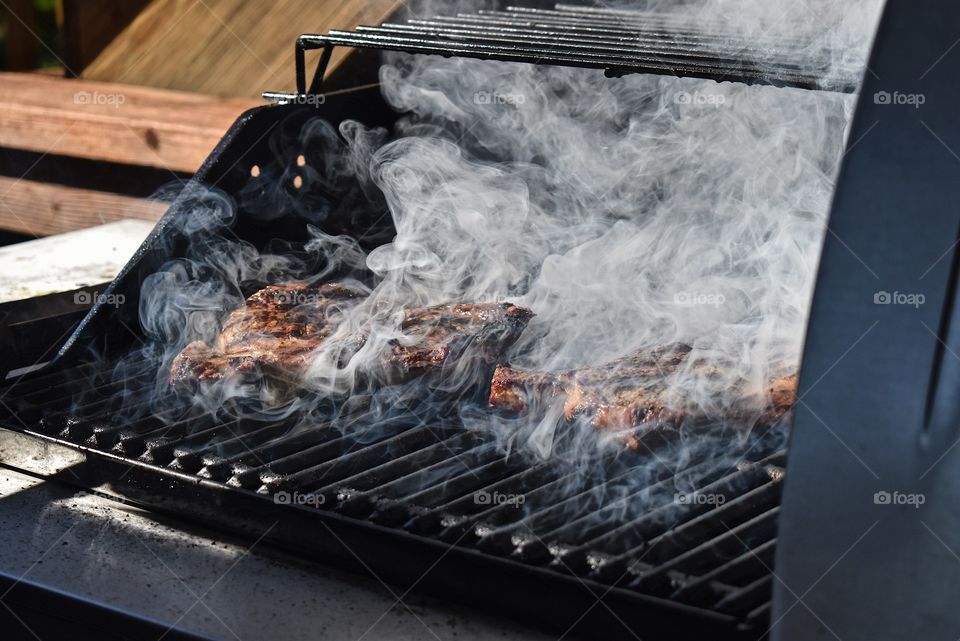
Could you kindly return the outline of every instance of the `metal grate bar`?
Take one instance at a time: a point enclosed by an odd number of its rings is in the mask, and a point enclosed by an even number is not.
[[[776,51],[786,54],[804,50],[812,45],[795,40],[759,36],[755,38],[747,38],[740,34],[707,29],[700,25],[693,27],[659,24],[655,22],[623,19],[607,19],[559,14],[550,14],[542,13],[530,14],[511,12],[481,11],[478,17],[483,20],[541,27],[589,28],[594,30],[653,37],[661,40],[694,45],[712,45],[722,43],[730,45],[739,45],[740,50],[747,51],[766,48],[770,51]],[[459,14],[457,18],[466,18],[466,14]]]
[[[648,512],[641,518],[607,530],[600,536],[577,546],[555,544],[551,546],[551,551],[555,556],[562,557],[565,564],[596,572],[606,577],[642,554],[647,558],[649,549],[666,533],[670,533],[675,527],[709,510],[713,506],[700,504],[688,505],[671,502]],[[771,482],[765,464],[751,464],[736,472],[697,489],[697,493],[739,495]],[[694,545],[708,537],[702,537],[694,540]],[[654,556],[650,561],[656,563],[662,561]],[[603,551],[603,555],[598,555],[597,551]]]
[[[772,593],[772,583],[773,579],[770,574],[766,574],[745,587],[724,597],[713,606],[720,610],[744,616],[753,610],[770,602]]]
[[[771,600],[749,612],[743,619],[743,627],[746,629],[762,629],[770,626],[772,605]]]
[[[466,30],[399,27],[389,26],[374,28],[370,27],[361,29],[362,34],[404,37],[411,35],[438,40],[457,38],[463,42],[507,44],[537,47],[543,50],[563,54],[605,57],[633,57],[637,59],[646,58],[668,64],[692,64],[715,68],[718,72],[727,71],[741,73],[749,71],[759,74],[772,73],[785,76],[792,74],[801,77],[802,65],[798,63],[780,63],[771,65],[763,62],[746,61],[735,67],[722,67],[722,51],[686,48],[677,46],[665,47],[649,43],[613,42],[594,39],[588,42],[571,42],[567,36],[554,33],[546,33],[539,36],[531,34],[518,35],[501,31],[478,32]]]
[[[627,469],[606,479],[602,478],[582,478],[579,472],[570,473],[526,495],[525,511],[507,510],[502,506],[477,516],[474,523],[475,535],[489,547],[520,548],[529,543],[525,533],[532,531],[546,531],[570,519],[572,514],[600,510],[615,493],[610,489],[617,485],[627,483],[636,473],[636,469]],[[648,488],[655,486],[670,477],[670,471],[665,468],[657,472]],[[563,496],[562,500],[557,500],[557,494]]]
[[[459,37],[509,37],[522,42],[534,42],[543,41],[549,44],[565,44],[571,47],[618,47],[625,52],[639,51],[654,54],[670,54],[687,57],[715,57],[750,54],[761,60],[772,58],[778,51],[722,41],[713,42],[696,39],[688,41],[674,38],[664,38],[655,33],[647,34],[640,32],[590,28],[579,25],[527,25],[501,20],[496,21],[446,18],[428,20],[412,20],[405,24],[386,23],[378,28],[361,26],[357,28],[358,33],[379,29],[402,33],[432,32],[448,38]],[[782,66],[799,68],[803,65],[796,61],[784,60]]]
[[[586,555],[589,541],[599,538],[609,531],[611,522],[620,523],[636,519],[673,499],[672,489],[677,480],[675,476],[665,476],[653,483],[637,487],[624,496],[603,502],[594,510],[587,512],[581,517],[570,520],[569,506],[564,510],[549,508],[538,519],[530,519],[524,523],[524,530],[519,532],[510,530],[491,533],[490,538],[510,536],[515,549],[513,554],[528,560],[543,560],[562,549],[573,550],[578,546],[583,546]],[[706,484],[723,475],[711,462],[704,462],[683,471],[684,480],[695,480],[699,484]],[[603,494],[617,496],[603,487]],[[653,499],[657,494],[661,494],[659,502]],[[536,536],[530,535],[534,531],[543,533]],[[586,511],[578,507],[581,512]]]
[[[366,496],[372,497],[400,479],[406,479],[421,474],[428,474],[438,466],[456,464],[463,466],[458,459],[459,455],[469,455],[469,447],[483,447],[477,445],[478,438],[475,433],[467,432],[452,433],[439,441],[398,456],[386,458],[380,464],[368,467],[357,473],[341,479],[327,479],[324,485],[309,492],[337,500],[348,501]]]
[[[773,565],[776,539],[771,539],[700,576],[690,578],[682,582],[670,597],[690,601],[702,601],[702,595],[710,590],[712,584],[718,583],[730,586],[741,586],[745,578],[751,581],[758,575],[762,575]]]
[[[208,414],[192,412],[184,405],[154,414],[146,413],[133,414],[146,417],[135,421],[122,420],[118,415],[101,416],[89,422],[90,433],[86,440],[87,444],[134,458],[142,453],[147,439],[167,435],[185,434],[212,425],[215,419]]]
[[[337,508],[357,514],[362,509],[368,515],[379,499],[403,500],[406,495],[439,485],[447,489],[451,494],[460,496],[464,487],[469,489],[487,483],[491,475],[495,476],[509,468],[507,461],[499,457],[488,459],[486,463],[473,459],[473,452],[467,451],[451,457],[446,456],[434,463],[413,471],[409,471],[390,481],[361,492],[351,493],[343,497],[343,503]],[[475,449],[489,451],[489,445],[481,445]]]
[[[441,499],[446,501],[457,500],[467,497],[476,502],[474,494],[493,484],[500,483],[518,476],[517,467],[503,457],[496,457],[486,463],[455,476],[452,476],[441,483],[423,487],[411,493],[379,497],[379,501],[382,506],[398,504],[410,505],[411,511]]]
[[[325,443],[335,438],[334,433],[340,433],[336,430],[319,426],[313,429],[298,432],[294,434],[282,434],[262,444],[250,447],[241,441],[240,447],[235,448],[224,448],[218,451],[205,453],[202,458],[203,466],[197,473],[200,477],[225,483],[235,472],[257,466],[265,466],[268,462],[277,460]],[[236,453],[230,451],[236,449]]]
[[[775,538],[776,518],[779,512],[778,505],[735,527],[728,529],[724,534],[709,540],[681,554],[670,558],[663,563],[653,568],[631,566],[630,570],[637,578],[636,585],[648,587],[655,584],[671,583],[671,573],[678,572],[686,574],[695,574],[702,573],[704,567],[708,566],[711,558],[729,558],[741,554],[757,544]]]
[[[120,394],[95,399],[85,398],[83,405],[75,406],[71,402],[63,403],[57,400],[48,407],[27,408],[20,412],[20,419],[26,422],[35,422],[41,432],[48,434],[59,434],[72,440],[85,440],[91,435],[94,423],[106,420],[115,422],[121,420],[121,413],[126,401]],[[125,416],[132,416],[135,414],[129,413]]]
[[[431,428],[426,426],[419,428],[414,428],[354,450],[355,439],[352,435],[346,437],[339,448],[326,452],[334,457],[318,462],[311,457],[297,463],[308,463],[308,466],[291,473],[278,472],[276,466],[271,464],[268,471],[260,476],[262,484],[258,492],[264,494],[270,494],[280,490],[299,490],[313,486],[324,481],[334,481],[342,479],[367,467],[379,464],[388,458],[399,456],[451,437],[457,431],[449,429]],[[343,445],[349,445],[345,450],[341,449]],[[328,444],[338,443],[339,439]]]
[[[144,462],[162,465],[169,465],[173,460],[177,449],[205,443],[213,445],[234,435],[234,429],[240,425],[238,421],[226,422],[216,421],[213,425],[200,430],[192,429],[188,421],[179,425],[188,425],[186,433],[179,433],[175,434],[163,432],[144,441],[144,450],[138,458]]]
[[[314,446],[292,451],[288,454],[272,459],[266,459],[267,463],[249,467],[239,464],[235,466],[233,476],[227,481],[228,485],[250,489],[256,489],[267,479],[274,479],[277,484],[286,478],[315,466],[358,451],[365,446],[357,434],[344,434],[338,431],[335,437],[324,441]],[[385,431],[380,439],[373,442],[380,443],[393,435]],[[410,438],[413,430],[402,435]],[[292,479],[289,483],[294,484],[296,479]]]
[[[431,37],[426,35],[408,36],[345,32],[333,30],[323,39],[330,44],[364,48],[392,49],[414,53],[450,55],[463,55],[485,59],[544,64],[557,64],[593,68],[603,68],[616,74],[629,73],[648,73],[768,84],[813,89],[820,88],[820,82],[812,77],[775,70],[760,72],[736,60],[695,63],[670,55],[635,54],[630,56],[606,54],[595,51],[572,51],[554,47],[510,45],[495,41],[483,42],[452,41],[441,37]]]
[[[182,443],[177,443],[173,449],[173,460],[169,463],[169,467],[177,471],[188,473],[197,473],[204,465],[204,455],[212,450],[216,452],[236,452],[242,449],[247,451],[251,448],[275,439],[277,433],[285,431],[289,426],[283,422],[255,422],[242,419],[235,422],[232,428],[226,423],[227,431],[223,439],[215,439],[208,442],[195,443],[186,438]]]
[[[583,479],[579,471],[567,471],[554,478],[544,477],[534,478],[537,483],[523,492],[525,497],[524,511],[519,511],[506,504],[493,505],[481,511],[467,514],[450,512],[444,515],[443,524],[446,529],[439,535],[444,538],[461,540],[465,532],[472,532],[474,539],[482,539],[495,529],[496,524],[509,523],[512,529],[515,520],[524,518],[524,512],[536,513],[538,509],[544,509],[557,501],[559,496],[565,501],[573,495],[581,496],[583,492],[577,492],[575,488],[592,487],[594,482]]]
[[[691,511],[687,514],[682,514],[677,522],[667,524],[670,529],[620,554],[610,555],[610,547],[596,547],[596,551],[587,552],[585,562],[576,557],[564,561],[568,567],[577,562],[577,567],[585,566],[597,574],[607,577],[622,574],[634,559],[641,558],[652,568],[657,564],[666,562],[706,541],[716,538],[735,526],[779,504],[780,488],[772,481],[745,493],[721,507],[704,512]],[[574,556],[567,552],[568,557]]]
[[[553,10],[511,6],[504,11],[492,11],[482,10],[477,13],[483,16],[492,15],[515,19],[552,23],[583,24],[634,29],[648,31],[657,31],[669,37],[686,37],[711,40],[729,40],[743,42],[748,48],[762,42],[768,43],[781,50],[787,45],[808,49],[814,44],[809,41],[796,37],[788,30],[770,34],[762,33],[747,34],[730,28],[729,24],[714,20],[695,19],[674,14],[647,12],[581,11],[557,8]]]
[[[430,509],[422,510],[412,507],[411,519],[404,526],[411,531],[423,533],[432,533],[443,527],[451,528],[458,524],[462,532],[472,526],[477,520],[471,517],[480,513],[488,514],[498,506],[488,508],[469,497],[448,497],[439,487],[424,492],[426,499],[418,499],[415,505],[427,505]],[[542,463],[522,470],[517,473],[483,487],[478,490],[492,494],[496,492],[518,492],[526,494],[532,490],[552,484],[563,476],[554,464]]]

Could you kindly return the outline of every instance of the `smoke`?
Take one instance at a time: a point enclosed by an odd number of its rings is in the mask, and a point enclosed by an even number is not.
[[[796,371],[833,185],[855,99],[853,95],[646,75],[609,79],[601,71],[396,54],[380,70],[384,96],[398,111],[410,114],[398,128],[399,137],[376,152],[372,160],[374,180],[387,197],[398,232],[394,242],[373,252],[368,261],[397,300],[472,300],[484,297],[508,299],[538,314],[508,358],[514,366],[550,372],[601,364],[641,349],[681,342],[694,346],[688,370],[671,379],[667,397],[718,416],[746,397],[761,402],[770,379]],[[786,3],[699,2],[696,17],[765,43],[789,31],[807,58],[827,75],[849,73],[848,66],[864,59],[879,3],[818,3],[816,21],[799,18]],[[555,415],[505,432],[524,435],[542,456],[555,451]],[[468,422],[485,426],[490,417],[468,413]]]
[[[691,367],[671,378],[666,396],[719,417],[744,398],[755,399],[758,413],[771,378],[796,371],[831,195],[855,99],[853,95],[650,75],[608,78],[596,70],[392,54],[381,69],[382,95],[403,116],[389,142],[383,132],[348,120],[335,129],[319,119],[304,126],[294,147],[309,149],[301,171],[303,189],[290,190],[291,172],[283,159],[267,165],[234,202],[216,191],[201,194],[182,232],[190,238],[187,253],[144,282],[140,317],[160,364],[156,387],[163,388],[172,358],[190,341],[214,342],[226,312],[241,305],[245,295],[270,283],[339,281],[368,295],[316,352],[301,386],[312,394],[292,399],[279,397],[265,385],[214,386],[196,398],[209,412],[222,411],[227,400],[256,399],[258,412],[281,418],[299,413],[346,417],[342,429],[388,421],[404,412],[422,418],[454,411],[467,426],[500,435],[500,447],[584,462],[589,430],[564,432],[556,412],[510,420],[490,416],[480,390],[458,402],[442,394],[443,407],[422,403],[422,384],[382,386],[374,374],[386,346],[407,339],[397,319],[405,308],[459,302],[508,301],[534,310],[536,316],[503,362],[550,373],[601,364],[646,348],[681,342],[692,345]],[[845,77],[863,66],[880,1],[802,3],[717,0],[693,3],[646,2],[632,7],[692,17],[763,47],[786,42],[794,60],[826,77]],[[298,215],[310,228],[306,243],[255,247],[228,232],[238,208],[271,221]],[[324,228],[324,222],[347,206],[375,211],[382,198],[390,214],[392,240],[364,244]],[[679,466],[725,448],[733,437],[720,421],[716,433],[688,436],[671,463]],[[430,383],[434,391],[460,393],[477,375],[466,362]],[[344,346],[360,333],[367,341],[344,362]]]

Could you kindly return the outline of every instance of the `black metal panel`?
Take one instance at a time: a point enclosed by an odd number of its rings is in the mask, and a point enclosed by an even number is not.
[[[73,641],[141,641],[145,639],[167,639],[171,641],[209,641],[207,637],[202,637],[142,616],[22,578],[0,573],[0,592],[3,596],[3,606],[0,610],[0,625],[5,641],[34,641],[38,639],[69,639]]]
[[[960,448],[955,447],[960,434],[957,315],[957,242],[960,225],[960,111],[960,48],[960,6],[944,1],[890,2],[883,16],[838,183],[812,309],[790,451],[777,557],[774,611],[775,639],[785,641],[827,638],[901,640],[955,638],[960,628],[960,613],[954,601],[960,589]]]
[[[328,94],[321,102],[312,101],[308,104],[271,105],[250,110],[241,115],[176,199],[132,258],[122,270],[100,299],[121,293],[127,302],[119,308],[98,302],[63,346],[58,356],[62,363],[98,357],[118,357],[139,341],[138,305],[141,284],[146,276],[157,271],[164,262],[181,254],[187,241],[182,230],[191,212],[191,204],[197,189],[214,186],[229,195],[237,194],[250,179],[250,170],[253,165],[264,166],[279,162],[292,165],[300,149],[295,142],[298,133],[305,122],[315,118],[323,118],[336,126],[345,119],[355,119],[372,127],[392,128],[397,116],[384,102],[377,87]],[[305,238],[307,221],[294,215],[264,220],[238,211],[237,223],[231,231],[239,238],[261,247],[271,239],[295,240]],[[348,221],[330,221],[331,229],[339,232]],[[277,146],[278,140],[290,143],[282,147]]]

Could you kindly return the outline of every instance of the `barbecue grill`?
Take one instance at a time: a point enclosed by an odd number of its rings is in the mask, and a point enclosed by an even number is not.
[[[950,148],[960,149],[960,130],[952,124],[951,106],[960,102],[950,78],[960,65],[949,55],[927,69],[954,41],[944,16],[957,13],[937,3],[887,7],[852,132],[824,252],[805,356],[789,463],[780,431],[758,434],[734,454],[742,462],[722,473],[704,461],[692,461],[683,476],[697,490],[731,497],[721,505],[665,501],[631,511],[631,498],[660,495],[677,480],[666,468],[640,485],[625,485],[639,457],[609,453],[600,473],[579,478],[558,462],[504,454],[490,438],[441,415],[426,422],[399,418],[353,434],[329,428],[318,416],[314,430],[288,430],[301,416],[265,421],[228,407],[211,417],[171,398],[162,415],[132,409],[157,372],[135,365],[144,340],[135,305],[97,304],[50,365],[38,372],[13,378],[3,390],[0,453],[4,464],[122,496],[125,500],[275,544],[290,551],[377,575],[404,588],[436,593],[589,638],[758,639],[774,628],[782,639],[818,638],[828,629],[872,638],[911,637],[862,602],[866,598],[888,603],[911,590],[910,606],[931,614],[930,633],[949,627],[952,609],[934,598],[921,605],[912,585],[878,583],[871,562],[890,540],[876,532],[864,548],[851,547],[880,513],[871,501],[875,477],[912,488],[903,470],[934,463],[950,446],[955,416],[948,392],[957,381],[954,315],[957,254],[946,240],[958,236]],[[383,204],[349,178],[316,186],[295,183],[301,154],[309,166],[312,152],[297,145],[303,125],[318,115],[335,124],[349,118],[389,130],[397,117],[373,88],[321,94],[324,69],[334,46],[601,68],[609,75],[652,73],[832,91],[854,92],[860,79],[835,64],[839,54],[775,37],[747,40],[712,26],[655,14],[558,5],[553,11],[516,8],[302,36],[296,43],[297,92],[267,94],[279,103],[247,112],[236,122],[107,292],[137,302],[142,281],[192,242],[188,215],[211,184],[238,202],[230,233],[261,248],[269,237],[302,244],[309,211],[324,211],[323,230],[353,235],[369,249],[393,236]],[[957,587],[959,574],[918,524],[899,527],[895,540],[923,542],[899,557],[900,571],[934,568],[944,586]],[[960,535],[945,494],[922,511],[925,524],[955,550]],[[889,306],[878,324],[875,290],[922,290],[927,303],[920,309]],[[875,92],[893,90],[926,94],[923,114],[869,100]],[[272,182],[289,191],[288,212],[258,212],[256,192]],[[323,50],[308,87],[305,52]],[[924,486],[957,467],[951,455]],[[875,578],[871,585],[843,580],[861,573]],[[876,452],[880,434],[891,449],[891,456]],[[523,507],[497,498],[523,495]],[[924,213],[923,226],[915,226],[909,213]],[[837,558],[845,558],[843,571],[829,572]],[[781,489],[787,477],[789,492],[781,509]],[[865,482],[857,459],[873,471]],[[924,201],[911,201],[922,184]]]

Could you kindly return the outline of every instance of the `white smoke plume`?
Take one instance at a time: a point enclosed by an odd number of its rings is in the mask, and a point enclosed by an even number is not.
[[[350,282],[370,296],[352,311],[336,338],[347,338],[362,329],[372,338],[344,367],[336,339],[319,349],[304,385],[321,395],[342,395],[356,388],[387,340],[401,338],[394,319],[404,307],[455,302],[506,300],[532,309],[537,315],[505,360],[516,366],[551,372],[599,364],[640,349],[682,341],[693,346],[695,358],[715,364],[721,376],[677,375],[669,394],[720,416],[734,395],[759,397],[772,376],[796,371],[833,187],[855,99],[855,95],[648,75],[608,78],[596,70],[393,54],[380,71],[384,97],[404,115],[390,142],[355,121],[339,125],[346,148],[331,143],[332,129],[319,123],[309,135],[339,150],[323,168],[335,174],[358,171],[384,194],[397,234],[392,240],[368,253],[349,240],[317,231],[307,250],[325,258],[322,271],[312,261],[267,255],[223,237],[145,283],[142,316],[147,333],[171,347],[164,362],[190,339],[212,340],[224,311],[240,304],[245,283],[324,280],[334,274],[370,271],[372,279]],[[880,7],[879,0],[853,2],[717,0],[694,3],[647,2],[633,7],[701,20],[764,45],[781,40],[804,52],[804,60],[828,76],[861,72]],[[539,417],[517,430],[540,455],[552,454],[557,434]],[[378,414],[416,391],[416,387],[387,393],[366,389]],[[464,404],[460,412],[470,425],[489,424],[486,410]]]

